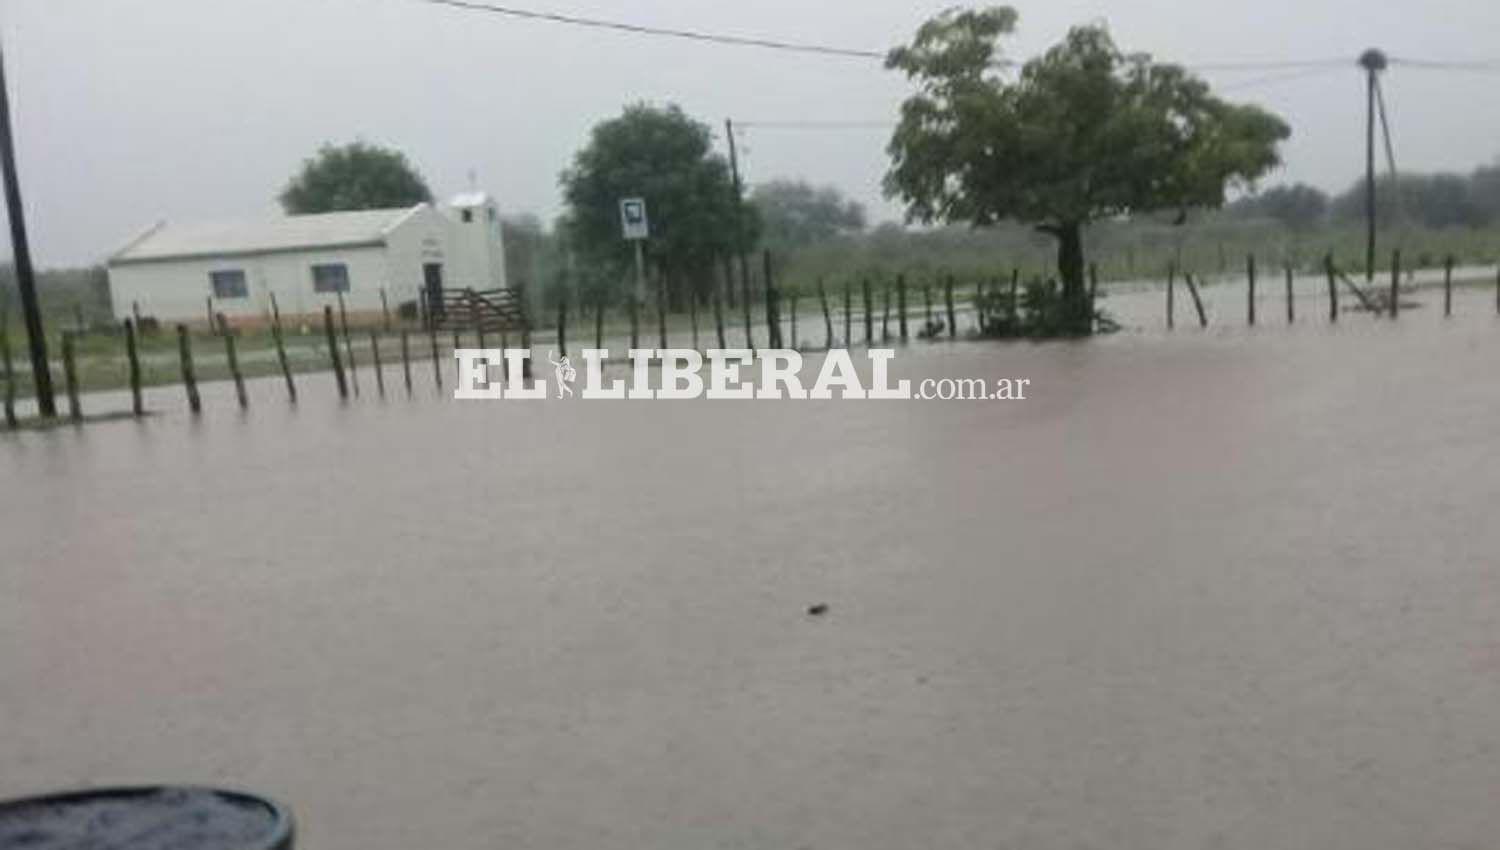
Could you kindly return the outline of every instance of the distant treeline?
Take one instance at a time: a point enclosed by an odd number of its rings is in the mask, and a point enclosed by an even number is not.
[[[80,314],[88,325],[108,321],[112,316],[107,274],[103,266],[44,269],[36,271],[38,296],[42,312],[49,321],[75,321]],[[0,265],[0,312],[5,312],[11,325],[16,326],[21,322],[19,295],[13,264],[7,263]]]
[[[1449,173],[1400,175],[1394,180],[1388,175],[1377,178],[1377,222],[1386,227],[1410,224],[1431,228],[1462,227],[1482,227],[1500,223],[1500,164],[1477,168],[1468,175]],[[1343,192],[1331,196],[1314,187],[1303,184],[1276,187],[1239,199],[1226,207],[1225,214],[1237,218],[1269,218],[1290,227],[1304,227],[1327,223],[1343,223],[1363,220],[1366,213],[1366,192],[1364,181],[1357,181]]]

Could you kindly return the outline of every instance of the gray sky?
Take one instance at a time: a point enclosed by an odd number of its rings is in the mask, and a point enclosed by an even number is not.
[[[155,219],[233,218],[275,213],[274,197],[292,172],[321,142],[363,139],[403,149],[441,197],[467,188],[470,168],[509,212],[534,212],[549,220],[558,210],[557,177],[594,123],[634,101],[673,102],[721,129],[723,120],[889,120],[907,89],[902,79],[867,60],[807,56],[586,30],[392,0],[2,0],[0,13],[34,255],[44,265],[98,261]],[[1490,0],[1385,3],[1356,0],[1051,0],[1019,3],[1020,29],[1010,54],[1027,58],[1059,39],[1070,25],[1103,18],[1122,47],[1185,63],[1349,58],[1373,44],[1396,56],[1430,59],[1500,59],[1500,4]],[[907,39],[920,22],[953,0],[761,0],[726,4],[707,0],[509,0],[513,5],[650,24],[881,49]],[[1500,76],[1394,68],[1386,77],[1398,165],[1404,170],[1467,170],[1500,155]],[[1283,171],[1271,178],[1342,189],[1362,168],[1363,83],[1353,66],[1347,71],[1224,90],[1226,96],[1263,103],[1286,117],[1295,128]],[[879,199],[886,130],[795,131],[751,130],[742,141],[747,182],[794,176],[834,185],[871,206],[875,219],[896,218],[900,211]],[[1206,73],[1225,87],[1287,72],[1262,71]]]

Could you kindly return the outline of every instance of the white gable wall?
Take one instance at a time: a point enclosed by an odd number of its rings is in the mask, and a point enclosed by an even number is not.
[[[429,206],[424,206],[400,222],[386,234],[388,269],[387,277],[392,310],[401,302],[417,300],[424,280],[423,266],[429,262],[443,265],[444,286],[455,286],[453,270],[449,267],[453,256],[451,226],[445,215]]]

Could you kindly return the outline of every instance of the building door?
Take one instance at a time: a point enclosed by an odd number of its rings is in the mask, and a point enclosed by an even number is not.
[[[441,263],[424,263],[423,269],[426,300],[430,314],[436,317],[442,316],[444,312],[443,297],[443,267]]]

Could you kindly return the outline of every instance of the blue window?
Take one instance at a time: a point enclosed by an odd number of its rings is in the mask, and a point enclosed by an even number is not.
[[[211,271],[209,275],[213,296],[218,299],[225,299],[244,298],[248,297],[248,287],[245,273],[242,269]]]
[[[313,288],[316,293],[336,293],[349,291],[350,285],[347,266],[342,263],[332,263],[330,264],[316,264],[312,266]]]

